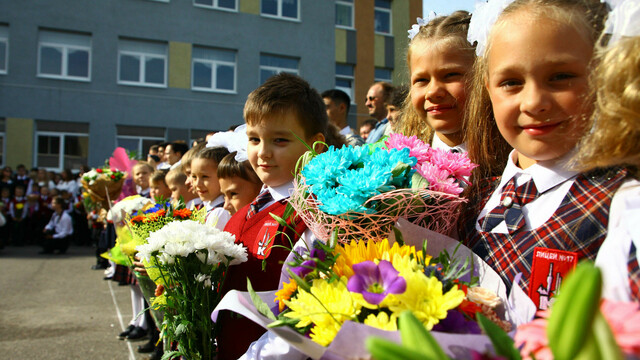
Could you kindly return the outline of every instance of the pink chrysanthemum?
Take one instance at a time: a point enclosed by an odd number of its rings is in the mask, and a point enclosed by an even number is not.
[[[388,149],[396,149],[400,150],[406,148],[410,148],[410,156],[416,157],[418,166],[422,163],[430,161],[431,147],[423,142],[415,136],[407,137],[401,134],[391,133],[385,143]]]
[[[447,170],[443,169],[436,165],[429,163],[424,163],[417,168],[417,172],[429,182],[429,189],[432,190],[456,195],[460,194],[463,190],[456,181]]]
[[[520,352],[524,360],[529,360],[534,358],[537,360],[541,360],[554,359],[550,348],[546,332],[550,310],[536,312],[540,318],[538,318],[526,324],[520,325],[518,328],[514,338],[516,347],[521,348]]]
[[[464,180],[464,177],[470,176],[473,169],[479,165],[477,165],[472,163],[465,153],[454,153],[440,149],[432,149],[430,156],[431,156],[431,163],[449,172],[455,178]]]

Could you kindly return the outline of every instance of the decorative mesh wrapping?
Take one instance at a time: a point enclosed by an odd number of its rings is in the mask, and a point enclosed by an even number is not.
[[[80,179],[84,188],[90,196],[92,200],[97,203],[101,203],[104,209],[109,209],[110,207],[109,200],[113,201],[117,199],[121,192],[125,178],[124,177],[117,181],[110,180],[105,174],[96,179],[91,185],[83,179]],[[107,191],[108,193],[108,199],[107,196]]]
[[[328,241],[334,228],[338,226],[338,241],[345,243],[355,240],[372,240],[377,241],[387,238],[397,220],[403,218],[415,224],[439,233],[448,234],[456,223],[459,212],[458,207],[467,200],[458,196],[425,189],[398,189],[375,196],[366,201],[365,207],[373,208],[378,211],[374,214],[351,212],[339,215],[332,215],[325,213],[318,208],[319,203],[314,196],[307,190],[309,186],[299,181],[294,181],[294,189],[289,201],[292,206],[315,236],[324,242]]]

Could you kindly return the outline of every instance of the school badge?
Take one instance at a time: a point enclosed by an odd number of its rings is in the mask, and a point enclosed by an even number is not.
[[[552,306],[562,282],[568,273],[576,267],[578,258],[577,253],[540,247],[536,247],[534,250],[530,284],[529,291],[529,296],[539,310],[545,310]]]
[[[270,253],[273,244],[273,240],[277,233],[279,225],[275,220],[270,219],[265,222],[262,227],[257,236],[252,250],[258,259],[263,259],[268,257]]]

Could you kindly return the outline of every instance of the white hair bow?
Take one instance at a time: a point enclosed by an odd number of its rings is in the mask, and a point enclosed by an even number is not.
[[[231,153],[236,152],[235,159],[236,161],[241,162],[248,160],[247,151],[248,138],[246,134],[246,123],[237,127],[234,131],[218,132],[211,136],[208,141],[206,146],[207,148],[214,147],[225,147]]]
[[[474,10],[472,14],[467,35],[468,42],[473,45],[476,41],[476,56],[483,56],[491,29],[502,12],[514,0],[489,0],[488,2],[482,1],[476,1]]]
[[[436,13],[434,11],[430,11],[428,15],[427,19],[425,19],[418,17],[417,20],[417,24],[412,25],[412,27],[408,32],[408,38],[411,40],[418,34],[421,26],[425,26],[426,25],[432,20],[437,17]]]
[[[640,3],[636,0],[608,0],[607,2],[613,8],[606,20],[604,32],[612,35],[608,43],[609,48],[623,37],[631,37],[640,35]]]

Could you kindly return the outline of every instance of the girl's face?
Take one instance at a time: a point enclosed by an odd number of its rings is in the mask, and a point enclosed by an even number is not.
[[[588,88],[588,74],[593,45],[573,27],[544,17],[533,18],[516,13],[506,19],[502,29],[494,33],[488,57],[488,78],[486,83],[498,129],[505,139],[518,152],[518,163],[521,168],[526,168],[540,161],[554,160],[568,153],[576,144],[582,134],[588,110],[584,103]]]
[[[262,188],[262,184],[254,183],[239,177],[232,177],[228,178],[220,178],[220,187],[225,199],[224,208],[226,210],[233,215],[240,209],[249,204],[256,198]]]
[[[182,198],[185,203],[195,198],[197,196],[190,191],[188,186],[184,182],[180,181],[176,181],[175,177],[172,181],[167,181],[167,185],[171,192],[171,199],[176,203]]]
[[[425,119],[444,142],[451,146],[459,145],[462,140],[461,127],[466,97],[466,74],[471,69],[474,57],[467,51],[461,50],[446,40],[434,41],[425,40],[412,47],[409,65],[410,69],[411,97],[412,105],[420,116]]]
[[[134,167],[133,174],[134,182],[143,189],[146,189],[149,185],[149,178],[151,174],[147,166],[138,166],[138,167]]]
[[[202,201],[212,201],[221,195],[220,186],[217,175],[217,165],[215,161],[208,159],[197,158],[192,160],[191,167],[191,182],[195,189],[198,195]]]
[[[151,180],[149,184],[150,188],[150,195],[152,200],[155,201],[157,197],[158,198],[161,197],[165,200],[170,198],[171,196],[171,191],[165,183],[164,181],[155,182]]]

